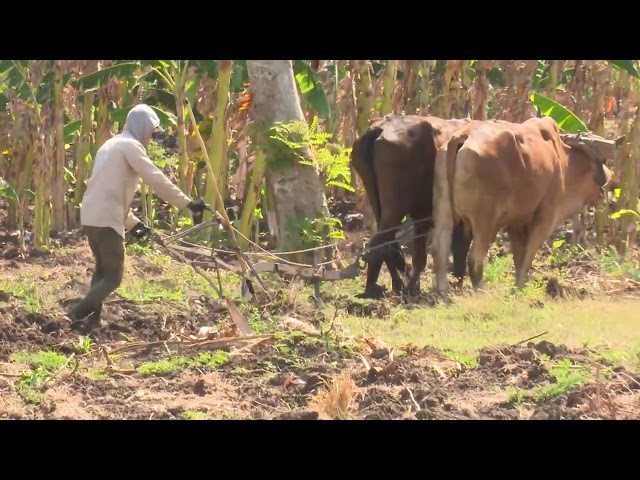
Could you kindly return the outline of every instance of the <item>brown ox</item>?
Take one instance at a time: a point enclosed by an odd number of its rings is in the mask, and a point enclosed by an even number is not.
[[[488,122],[466,126],[455,132],[446,146],[440,149],[436,158],[434,196],[434,217],[435,227],[433,243],[435,289],[442,294],[446,289],[446,266],[449,250],[449,241],[454,225],[463,224],[465,242],[473,241],[468,263],[470,279],[475,290],[481,286],[484,259],[500,228],[506,228],[512,248],[516,275],[515,283],[518,290],[522,288],[536,252],[551,235],[560,222],[578,212],[586,205],[595,206],[603,197],[604,187],[612,177],[612,172],[604,165],[605,159],[613,156],[613,142],[602,139],[598,142],[587,136],[561,134],[557,123],[550,117],[529,119],[521,124],[501,122]]]
[[[371,250],[366,257],[368,266],[366,288],[361,297],[379,297],[382,289],[376,284],[383,261],[387,266],[392,278],[392,290],[400,292],[403,284],[398,271],[406,275],[407,269],[398,241],[394,242],[395,234],[403,218],[408,215],[414,222],[414,246],[412,260],[412,271],[407,283],[407,289],[419,288],[419,278],[426,265],[426,235],[432,225],[432,192],[434,163],[437,149],[449,140],[454,131],[470,122],[466,119],[453,119],[447,120],[432,116],[402,115],[390,114],[372,124],[354,143],[351,156],[353,167],[362,180],[377,223],[378,232],[372,238],[369,246]],[[454,275],[460,277],[464,274],[466,251],[458,253],[462,232],[461,228],[456,230],[453,240],[454,266]],[[383,247],[374,248],[382,244],[388,244]],[[456,264],[460,257],[462,263]]]

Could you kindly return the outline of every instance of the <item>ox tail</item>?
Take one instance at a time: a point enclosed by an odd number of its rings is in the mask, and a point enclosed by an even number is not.
[[[447,180],[449,188],[449,198],[451,205],[452,212],[455,219],[454,198],[454,182],[456,163],[456,158],[459,151],[464,144],[468,137],[467,135],[462,135],[458,136],[453,136],[448,143],[447,148],[446,168],[447,176]]]
[[[452,234],[451,243],[453,258],[453,274],[458,280],[458,287],[461,288],[466,268],[466,260],[468,253],[471,239],[466,237],[464,230],[463,221],[457,217],[454,204],[454,184],[457,155],[469,136],[463,134],[451,138],[447,146],[446,170],[451,212],[453,219],[454,226]]]
[[[377,182],[377,178],[373,164],[374,156],[374,142],[378,139],[382,132],[382,128],[375,126],[368,129],[354,142],[351,154],[351,162],[354,169],[361,179],[363,183],[366,195],[370,203],[377,223],[379,224],[381,215],[381,206]]]

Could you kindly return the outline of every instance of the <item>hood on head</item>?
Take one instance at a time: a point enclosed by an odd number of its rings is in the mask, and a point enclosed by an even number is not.
[[[142,143],[145,138],[150,138],[154,130],[159,127],[160,121],[156,113],[147,104],[139,104],[132,108],[129,112],[126,119],[124,130],[133,136],[134,138]]]

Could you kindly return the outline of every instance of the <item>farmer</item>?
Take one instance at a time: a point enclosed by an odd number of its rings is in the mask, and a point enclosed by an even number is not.
[[[147,156],[146,148],[152,138],[152,133],[159,128],[160,121],[155,112],[147,105],[139,104],[129,111],[123,133],[106,141],[97,153],[93,170],[81,206],[81,223],[96,262],[91,282],[91,288],[86,297],[69,312],[73,327],[88,332],[99,323],[103,301],[120,286],[123,276],[125,252],[124,232],[129,229],[134,237],[141,238],[152,230],[133,215],[130,208],[140,177],[158,196],[179,209],[188,208],[194,215],[194,223],[201,218],[205,205],[201,199],[192,200],[173,184]],[[85,323],[80,321],[89,316]]]

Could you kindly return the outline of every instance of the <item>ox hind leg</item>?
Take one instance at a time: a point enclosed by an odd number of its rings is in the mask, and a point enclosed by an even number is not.
[[[407,286],[408,293],[413,294],[418,294],[420,290],[420,276],[426,267],[427,259],[427,235],[433,226],[433,222],[424,215],[410,215],[415,218],[414,229],[414,251],[412,257],[412,267]]]
[[[521,290],[526,282],[528,272],[532,264],[533,259],[542,245],[553,233],[555,226],[553,219],[549,219],[538,217],[537,221],[530,228],[526,245],[522,254],[519,268],[516,264],[516,289]]]
[[[468,260],[469,276],[474,290],[484,289],[483,272],[484,262],[487,256],[491,244],[495,239],[498,230],[493,224],[491,217],[486,217],[480,216],[490,221],[478,222],[472,222],[471,227],[473,238],[473,244]]]
[[[369,252],[366,259],[368,265],[367,272],[367,279],[364,293],[357,296],[360,298],[380,298],[382,295],[382,288],[376,283],[383,263],[386,263],[392,278],[392,289],[397,292],[401,291],[403,283],[397,270],[406,271],[406,264],[400,248],[399,242],[394,240],[398,228],[404,215],[396,214],[383,214],[379,225],[378,230],[371,240],[369,246]]]
[[[399,272],[406,274],[408,268],[403,254],[401,248],[400,243],[397,241],[391,244],[388,251],[389,255],[385,262],[390,274],[392,282],[392,291],[398,293],[402,291],[404,284]]]
[[[529,236],[529,231],[528,227],[508,227],[507,230],[509,241],[511,245],[514,265],[516,273],[520,270],[526,249]]]

